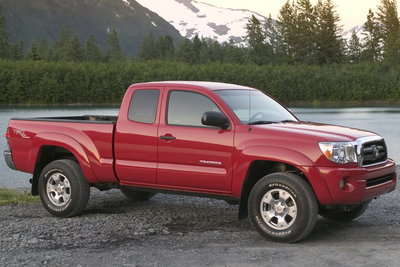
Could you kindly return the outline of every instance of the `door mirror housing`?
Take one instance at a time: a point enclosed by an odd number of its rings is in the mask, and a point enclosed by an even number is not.
[[[229,126],[229,121],[225,115],[220,112],[212,111],[208,111],[204,113],[201,119],[202,124],[208,126],[212,126],[217,127],[223,129],[227,129]]]

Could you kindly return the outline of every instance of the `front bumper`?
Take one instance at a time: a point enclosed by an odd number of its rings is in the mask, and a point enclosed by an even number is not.
[[[4,152],[4,156],[6,163],[8,167],[14,170],[16,170],[12,157],[12,153],[11,150],[5,150]]]
[[[328,187],[332,203],[320,203],[323,204],[340,204],[349,205],[358,203],[368,201],[383,194],[387,193],[395,189],[397,178],[395,162],[389,159],[387,162],[376,166],[368,167],[341,168],[327,167],[318,167],[319,172]]]

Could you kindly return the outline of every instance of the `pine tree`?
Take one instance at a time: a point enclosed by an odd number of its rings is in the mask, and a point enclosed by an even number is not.
[[[370,8],[367,17],[367,21],[364,25],[364,32],[362,33],[364,36],[363,41],[364,45],[362,55],[363,60],[370,61],[377,61],[381,59],[381,39],[382,33],[379,25],[376,19],[373,11]]]
[[[340,20],[339,16],[335,10],[332,0],[324,0],[326,1],[319,0],[315,8],[316,18],[317,23],[316,34],[316,46],[317,52],[316,57],[317,63],[321,64],[334,63],[338,63],[343,60],[344,48],[344,41],[341,36],[342,28],[337,25]]]
[[[22,41],[18,42],[14,44],[11,44],[9,48],[9,58],[12,60],[23,60],[24,58],[24,46]]]
[[[4,16],[2,14],[2,6],[0,1],[0,59],[3,58],[7,58],[9,57],[9,53],[10,45],[8,41],[8,34],[6,30],[6,24]]]
[[[294,3],[291,4],[289,0],[281,7],[278,15],[277,28],[279,34],[282,38],[282,46],[285,54],[287,54],[289,58],[294,60],[296,57],[296,49],[298,45],[297,34],[297,12],[295,8]]]
[[[271,17],[271,14],[270,14],[264,25],[264,30],[266,38],[266,42],[269,44],[272,49],[273,57],[272,62],[275,63],[281,63],[286,61],[287,54],[286,53],[283,42],[283,38],[278,29],[276,24]]]
[[[400,23],[398,14],[397,9],[397,2],[394,0],[381,0],[381,4],[378,8],[377,16],[377,21],[381,27],[382,40],[383,44],[383,56],[385,60],[392,63],[399,64],[400,60]]]
[[[197,34],[193,37],[192,42],[192,44],[194,52],[194,59],[193,63],[199,63],[201,62],[200,53],[203,45],[203,41],[201,40],[200,39]]]
[[[70,61],[82,61],[84,57],[83,56],[83,52],[79,39],[78,35],[75,32],[68,41],[67,44],[66,48],[66,52],[67,60]]]
[[[53,49],[48,45],[48,43],[47,39],[43,39],[40,43],[38,47],[38,51],[39,57],[43,60],[50,61],[54,61],[55,59],[56,61],[55,56]]]
[[[103,61],[103,54],[100,48],[97,44],[95,37],[91,34],[90,34],[85,44],[84,51],[84,59],[87,61],[98,62]]]
[[[141,45],[139,53],[139,58],[142,60],[147,60],[156,59],[158,56],[158,54],[156,50],[156,44],[152,34],[151,32],[149,35],[145,36],[145,37],[142,42]]]
[[[189,39],[185,39],[179,46],[177,50],[176,56],[178,61],[184,62],[192,64],[196,63],[196,56],[193,44]]]
[[[310,64],[316,63],[316,30],[317,22],[314,8],[309,0],[298,0],[292,3],[288,0],[281,8],[278,17],[278,30],[283,39],[283,44],[290,58],[291,58],[295,61]]]
[[[159,52],[159,58],[162,59],[167,60],[171,60],[173,59],[175,54],[175,50],[174,43],[172,37],[167,35],[168,36],[163,36],[158,39],[156,46],[158,48]]]
[[[29,49],[27,55],[27,59],[36,61],[41,60],[38,49],[38,47],[35,41],[32,41]]]
[[[57,41],[55,42],[54,46],[55,56],[55,60],[67,61],[71,59],[70,58],[68,54],[68,43],[72,36],[70,32],[66,27],[62,27],[59,32],[59,36]]]
[[[347,44],[347,54],[348,58],[351,63],[357,63],[361,61],[362,49],[362,45],[359,38],[356,33],[357,32],[353,31],[350,39]]]
[[[107,41],[109,48],[107,52],[107,57],[109,61],[120,61],[124,60],[124,59],[121,48],[120,42],[117,31],[115,28],[112,28],[109,32],[107,36]]]
[[[266,36],[261,23],[253,14],[246,25],[247,34],[246,36],[246,40],[249,46],[250,52],[249,57],[250,55],[250,60],[256,64],[260,65],[268,63],[268,61],[271,61],[272,53],[272,46],[266,43]]]

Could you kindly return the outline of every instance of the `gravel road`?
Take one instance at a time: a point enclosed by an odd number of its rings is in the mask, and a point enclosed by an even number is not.
[[[0,207],[0,266],[44,266],[48,265],[67,266],[251,266],[389,266],[398,266],[400,261],[400,189],[385,195],[372,202],[364,215],[352,223],[335,223],[319,218],[318,224],[307,240],[296,244],[282,244],[269,241],[256,232],[248,221],[237,221],[237,206],[231,206],[220,200],[159,194],[147,202],[133,203],[128,200],[117,190],[102,192],[93,189],[89,204],[82,216],[73,218],[61,219],[50,216],[42,207],[40,203],[28,205],[13,205]]]

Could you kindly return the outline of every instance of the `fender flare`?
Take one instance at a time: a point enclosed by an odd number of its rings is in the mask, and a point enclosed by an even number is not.
[[[88,155],[84,148],[78,141],[71,137],[67,135],[58,133],[50,132],[43,132],[36,135],[32,141],[32,146],[29,152],[28,160],[34,165],[30,167],[34,170],[36,162],[39,160],[39,156],[41,149],[45,146],[54,146],[61,147],[71,152],[77,160],[85,177],[90,183],[94,183],[98,182],[94,173],[92,169]],[[93,148],[86,148],[90,151],[96,151],[96,147]]]

